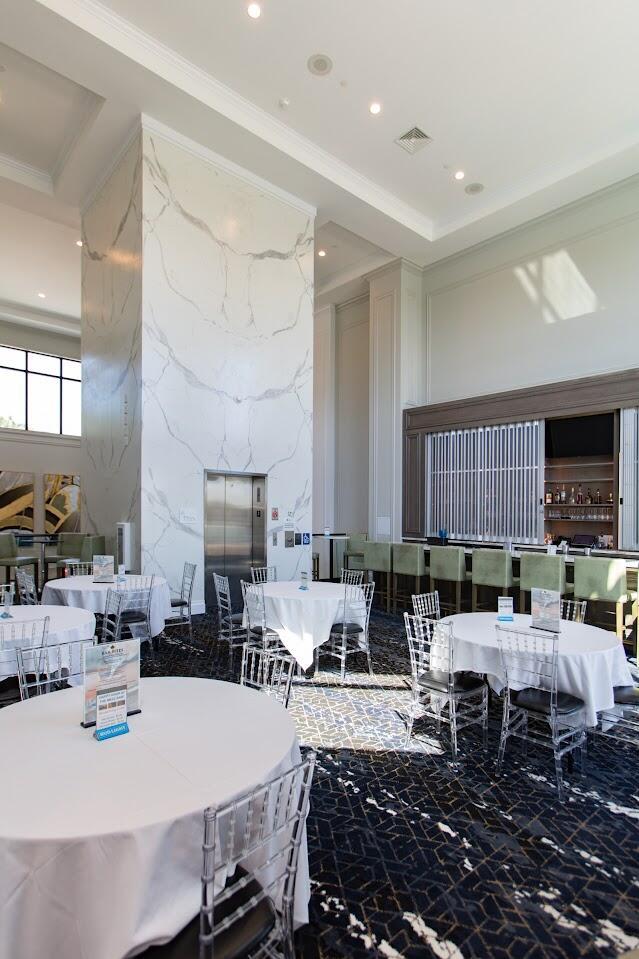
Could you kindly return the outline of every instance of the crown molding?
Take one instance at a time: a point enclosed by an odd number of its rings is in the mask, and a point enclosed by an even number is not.
[[[57,333],[76,338],[81,337],[80,320],[71,316],[44,311],[0,299],[0,320],[14,324],[42,329],[48,332]]]
[[[80,448],[82,444],[81,437],[75,437],[64,434],[54,434],[25,430],[17,430],[4,427],[0,429],[0,443],[13,442],[29,444],[41,444],[58,446]]]
[[[195,157],[223,172],[235,177],[250,185],[259,191],[285,203],[309,217],[314,218],[317,212],[316,207],[293,195],[212,150],[171,128],[152,117],[142,113],[141,120],[141,127],[144,132],[173,144]]]
[[[40,4],[210,108],[382,213],[424,239],[432,241],[434,233],[433,220],[379,185],[230,88],[208,73],[95,0],[37,0]]]
[[[0,176],[18,183],[29,188],[53,196],[53,179],[47,172],[19,161],[14,158],[4,154],[0,154]]]
[[[405,258],[396,258],[374,270],[364,275],[363,279],[369,281],[380,277],[399,268],[404,269],[416,276],[422,278],[424,271],[422,267]]]

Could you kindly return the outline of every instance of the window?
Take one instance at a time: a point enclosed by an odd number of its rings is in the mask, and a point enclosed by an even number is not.
[[[0,427],[79,436],[81,421],[81,365],[79,361],[4,346],[0,346]]]

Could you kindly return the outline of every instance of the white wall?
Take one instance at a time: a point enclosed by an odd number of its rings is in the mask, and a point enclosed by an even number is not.
[[[428,401],[433,403],[619,370],[639,366],[639,187],[634,183],[606,193],[425,271],[429,333],[429,380]]]
[[[335,361],[336,365],[335,468],[336,530],[367,532],[368,526],[369,397],[369,298],[367,295],[336,308],[336,342]]]
[[[143,360],[142,461],[142,548],[145,571],[160,571],[178,588],[185,559],[198,564],[195,601],[203,600],[204,470],[234,471],[267,475],[268,512],[267,517],[268,563],[277,566],[280,579],[294,578],[302,568],[310,570],[310,546],[284,549],[283,529],[289,513],[296,532],[311,532],[312,457],[313,295],[313,213],[246,175],[234,175],[194,144],[144,132]],[[272,506],[279,507],[279,520],[271,521]],[[278,546],[272,545],[273,532],[278,534]]]
[[[136,138],[83,216],[82,281],[82,439],[83,463],[81,471],[84,521],[88,531],[106,535],[108,552],[114,551],[115,523],[128,520],[134,524],[135,555],[139,556],[140,497],[141,299],[142,185],[141,140]]]

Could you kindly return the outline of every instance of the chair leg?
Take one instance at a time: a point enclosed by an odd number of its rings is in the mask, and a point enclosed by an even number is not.
[[[431,575],[429,578],[429,590],[431,593],[435,591],[435,581]]]
[[[462,586],[461,582],[457,582],[456,585],[455,590],[456,612],[459,613],[461,612]]]
[[[458,746],[457,741],[456,703],[455,705],[455,700],[451,698],[449,702],[449,714],[451,737],[451,744],[453,760],[457,759]]]
[[[497,773],[500,774],[502,769],[508,735],[509,715],[509,708],[508,699],[504,698],[504,703],[499,747],[497,761]]]
[[[618,600],[615,605],[616,619],[616,634],[619,640],[623,642],[625,635],[624,603]]]
[[[392,599],[392,605],[393,613],[396,614],[397,612],[398,581],[398,575],[393,572],[392,577],[393,592]]]
[[[557,785],[559,802],[563,802],[564,798],[563,777],[562,762],[557,745],[553,747]]]
[[[386,578],[387,595],[386,600],[386,607],[387,613],[391,613],[391,573],[387,571]]]
[[[477,601],[478,589],[477,584],[473,583],[472,586],[472,597],[471,606],[472,612],[475,612],[477,608]]]
[[[519,600],[518,613],[526,613],[526,605],[525,592],[522,588],[519,591]]]

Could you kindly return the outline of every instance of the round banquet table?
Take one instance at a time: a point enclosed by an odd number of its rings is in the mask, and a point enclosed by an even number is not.
[[[315,646],[320,646],[329,639],[331,627],[342,615],[345,592],[344,584],[310,582],[308,590],[301,590],[299,581],[285,582],[269,582],[264,584],[264,596],[266,625],[278,633],[283,644],[304,670],[312,665]]]
[[[598,711],[612,708],[614,703],[613,687],[633,684],[622,646],[615,634],[591,625],[562,620],[558,643],[558,689],[582,699],[586,705],[587,725],[596,726]],[[498,693],[504,688],[505,679],[498,647],[495,627],[497,623],[496,613],[485,612],[453,615],[441,621],[453,623],[454,649],[454,667],[456,671],[471,671],[487,675],[492,688]],[[531,615],[515,614],[513,623],[501,623],[506,627],[531,630]]]
[[[81,728],[82,689],[70,689],[38,697],[0,710],[0,767],[7,771],[0,796],[0,956],[21,959],[57,955],[66,959],[118,959],[143,951],[148,945],[169,940],[199,912],[204,808],[221,803],[289,769],[301,759],[294,724],[284,707],[259,691],[233,684],[205,679],[168,677],[142,679],[142,713],[129,718],[130,734],[98,743],[89,730]],[[295,921],[307,923],[310,891],[306,839],[303,835],[295,900]]]
[[[45,584],[42,596],[43,603],[81,608],[104,615],[107,591],[116,588],[116,583],[96,583],[91,575],[86,576],[73,576],[50,580]],[[164,577],[154,576],[150,614],[152,636],[160,635],[167,620],[172,616],[170,589]],[[139,581],[141,577],[127,575],[126,580],[128,584]]]
[[[11,619],[0,619],[1,649],[5,651],[23,645],[23,641],[11,636],[11,624],[15,625],[19,632],[23,623],[43,619],[49,616],[49,627],[46,644],[50,646],[65,643],[77,643],[92,639],[95,633],[95,617],[93,613],[83,609],[69,608],[53,605],[41,605],[37,606],[12,606],[11,611]],[[0,680],[17,674],[17,661],[3,654],[0,658]],[[32,645],[31,636],[26,645]]]

